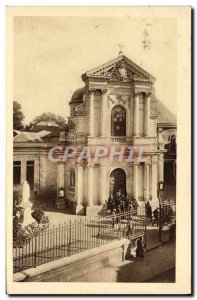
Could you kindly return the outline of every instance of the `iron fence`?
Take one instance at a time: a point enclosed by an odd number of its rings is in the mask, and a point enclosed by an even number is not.
[[[159,208],[159,239],[161,242],[162,230],[163,225],[167,224],[169,227],[171,240],[173,240],[175,238],[176,230],[176,206],[174,202],[172,201],[167,200],[160,203]]]
[[[16,272],[33,267],[61,258],[65,257],[93,248],[106,244],[116,239],[120,239],[127,236],[134,238],[144,234],[146,225],[145,218],[145,209],[137,210],[125,211],[119,214],[111,213],[104,216],[96,216],[89,218],[86,217],[56,226],[50,226],[32,238],[23,242],[19,240],[14,242],[13,253],[13,271]]]

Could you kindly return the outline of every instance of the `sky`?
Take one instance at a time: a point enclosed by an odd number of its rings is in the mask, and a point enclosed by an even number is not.
[[[19,102],[22,106],[22,110],[25,116],[24,123],[26,124],[30,122],[37,116],[45,112],[52,112],[65,117],[69,116],[69,102],[74,91],[85,85],[81,79],[81,75],[87,71],[111,60],[118,56],[119,49],[118,44],[124,43],[123,53],[130,59],[150,73],[156,78],[155,87],[156,95],[176,116],[177,106],[177,30],[176,20],[172,18],[133,18],[129,15],[125,17],[82,17],[78,16],[74,17],[15,17],[14,24],[14,100]],[[148,33],[150,42],[150,49],[143,50],[142,43],[144,37],[144,29]]]

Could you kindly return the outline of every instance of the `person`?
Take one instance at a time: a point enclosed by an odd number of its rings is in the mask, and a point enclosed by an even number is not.
[[[116,199],[116,203],[117,205],[120,204],[122,197],[122,193],[120,189],[119,190],[116,194],[116,198],[115,196]]]
[[[146,203],[146,214],[148,219],[152,221],[152,208],[149,201]]]
[[[126,205],[126,197],[123,193],[122,195],[122,199],[121,199]]]
[[[124,201],[125,205],[125,209],[128,210],[129,198],[128,194],[126,194]]]
[[[134,198],[132,202],[134,209],[137,209],[138,205],[136,198],[135,200]]]
[[[169,204],[167,211],[167,222],[168,224],[171,223],[173,214],[173,211],[170,205]]]
[[[125,210],[125,204],[123,200],[121,200],[120,203],[121,212],[124,212]]]
[[[113,195],[110,195],[110,196],[107,203],[107,210],[111,212],[113,209],[113,201],[114,203]]]
[[[110,207],[111,213],[116,213],[116,207],[114,199],[112,199],[110,203]]]
[[[153,211],[154,221],[153,220],[152,225],[153,227],[156,221],[157,228],[159,225],[159,208],[158,207]]]
[[[128,199],[127,210],[130,211],[133,209],[132,203],[131,199]]]
[[[131,252],[132,248],[132,242],[130,242],[127,248],[126,254],[125,255],[125,259],[128,260],[132,260],[134,256],[133,255]]]
[[[132,222],[132,218],[129,218],[131,219],[127,221],[127,224],[123,231],[124,231],[124,236],[129,236],[133,234],[134,232],[134,228]]]
[[[116,210],[117,214],[121,214],[121,208],[120,204],[116,206]]]
[[[136,257],[139,257],[144,258],[144,251],[142,238],[141,236],[139,240],[138,238],[136,252]]]

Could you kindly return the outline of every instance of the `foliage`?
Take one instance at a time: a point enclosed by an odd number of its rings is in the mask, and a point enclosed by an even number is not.
[[[32,216],[35,220],[36,221],[26,226],[22,225],[23,220],[21,220],[21,206],[20,206],[22,198],[21,198],[19,194],[19,197],[15,197],[14,200],[14,211],[13,216],[14,214],[13,221],[13,232],[14,246],[17,247],[23,245],[26,241],[30,241],[34,236],[38,234],[43,230],[49,225],[49,221],[48,217],[44,215],[44,211],[41,209],[36,209],[36,210],[32,212]],[[17,214],[15,213],[20,212]]]
[[[16,130],[22,130],[23,128],[23,122],[24,116],[21,109],[22,109],[21,104],[16,101],[14,101],[13,104],[13,128]]]
[[[14,194],[13,209],[13,216],[15,216],[18,210],[19,211],[20,209],[20,205],[22,201],[22,196],[18,193],[16,194]]]
[[[33,124],[31,121],[28,125],[25,125],[24,130],[24,131],[28,131],[27,132],[32,130]]]
[[[39,208],[40,209],[36,209],[33,213],[32,211],[32,214],[31,214],[33,218],[37,221],[38,224],[42,223],[42,221],[44,217],[44,211],[43,210]]]
[[[56,123],[61,127],[65,127],[66,125],[66,121],[64,117],[60,116],[50,112],[46,112],[48,113],[44,113],[39,116],[35,117],[33,120],[33,124],[34,124],[38,123],[42,121],[46,121],[48,122],[52,121]]]
[[[35,222],[32,223],[24,227],[19,223],[16,217],[15,217],[13,221],[13,231],[14,247],[19,247],[24,245],[24,243],[29,241],[35,236],[39,234],[39,233],[47,228],[49,224],[49,221],[47,217],[45,217],[45,223],[42,223],[42,226],[41,226]]]

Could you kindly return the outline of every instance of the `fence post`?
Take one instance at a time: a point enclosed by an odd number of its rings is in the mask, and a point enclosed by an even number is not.
[[[124,250],[124,244],[121,246],[122,250],[122,261],[126,260],[125,259]]]
[[[162,224],[161,215],[162,217],[161,210],[161,204],[159,204],[159,242],[161,242],[161,228]]]
[[[146,248],[147,235],[147,231],[146,230],[147,230],[146,226],[147,222],[147,218],[146,207],[146,203],[145,205],[145,238],[144,247]]]
[[[37,235],[35,235],[35,246],[34,259],[34,269],[36,266],[36,257],[37,243]]]
[[[70,257],[71,253],[71,233],[72,235],[71,228],[71,219],[70,221],[69,234],[69,239],[68,250],[68,254]]]
[[[98,232],[96,236],[96,238],[97,248],[99,245],[99,239],[100,225],[100,214],[98,217]],[[95,230],[95,232],[96,232],[96,231]]]

